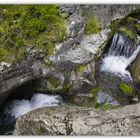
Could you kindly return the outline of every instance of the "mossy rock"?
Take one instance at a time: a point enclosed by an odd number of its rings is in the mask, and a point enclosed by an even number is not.
[[[76,68],[76,72],[84,73],[87,69],[87,65],[83,64],[80,65]]]
[[[109,27],[111,30],[112,35],[113,35],[117,32],[120,20],[121,19],[118,19],[111,21],[111,23]]]
[[[100,104],[97,102],[95,98],[91,98],[88,103],[87,106],[90,107],[99,108]]]
[[[56,77],[47,77],[47,79],[51,85],[55,88],[57,88],[59,86],[60,82],[58,78]]]
[[[99,91],[99,87],[94,87],[96,88],[93,88],[89,91],[90,95],[91,93],[94,98],[97,96],[97,95]]]
[[[63,87],[62,91],[61,89],[62,94],[68,93],[69,91],[72,87],[72,85],[68,83],[64,83]]]
[[[124,83],[120,84],[119,83],[119,88],[125,95],[132,96],[133,94],[133,88],[128,85]]]
[[[135,19],[129,16],[128,18],[127,16],[127,21],[128,23],[132,23]]]
[[[134,26],[139,33],[140,31],[140,24],[136,23],[138,24],[135,24]]]
[[[36,49],[43,49],[46,54],[49,55],[53,53],[54,51],[55,43],[58,42],[62,42],[66,37],[66,22],[64,18],[59,15],[59,7],[56,5],[0,5],[0,42],[1,46],[0,55],[0,61],[14,62],[23,58],[26,56],[26,47],[31,46]],[[17,56],[18,53],[18,58]]]
[[[88,16],[86,21],[85,28],[84,32],[86,35],[95,34],[101,31],[101,28],[99,27],[99,23],[95,17],[93,16]]]
[[[137,35],[135,31],[131,30],[126,27],[123,26],[119,28],[119,32],[120,32],[127,36],[131,39],[135,41],[137,40]]]

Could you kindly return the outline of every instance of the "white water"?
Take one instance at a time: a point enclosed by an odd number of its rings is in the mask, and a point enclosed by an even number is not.
[[[8,103],[7,104],[5,108],[5,114],[10,114],[10,115],[15,117],[16,118],[17,118],[35,109],[43,107],[57,106],[61,104],[62,102],[62,100],[60,96],[58,95],[53,96],[51,95],[44,94],[38,93],[40,94],[34,94],[30,101],[28,100],[22,99],[24,100],[14,100]]]
[[[131,62],[133,62],[133,61],[136,57],[140,50],[140,46],[138,46],[138,48],[134,51],[133,55],[129,58],[127,58],[123,56],[115,56],[111,55],[107,56],[102,60],[101,71],[110,72],[110,73],[114,73],[119,76],[123,76],[123,77],[127,76],[131,79],[132,79],[130,74],[128,70],[126,70],[126,69]]]

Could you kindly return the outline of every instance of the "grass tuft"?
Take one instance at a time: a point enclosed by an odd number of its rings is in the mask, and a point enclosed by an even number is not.
[[[100,30],[99,24],[97,20],[94,16],[89,16],[87,19],[85,26],[85,30],[84,31],[86,35],[95,34],[99,32],[100,32],[101,28]]]

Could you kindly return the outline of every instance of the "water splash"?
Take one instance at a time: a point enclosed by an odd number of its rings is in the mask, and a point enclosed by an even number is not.
[[[113,73],[118,76],[124,78],[126,78],[132,80],[131,76],[128,70],[125,69],[129,66],[128,65],[132,63],[138,54],[140,50],[139,40],[139,38],[137,43],[136,43],[128,38],[128,37],[122,35],[117,33],[118,34],[114,35],[111,45],[105,58],[102,59],[102,62],[100,70],[103,71],[111,73]]]
[[[22,99],[24,100],[15,100],[8,102],[5,108],[5,110],[4,114],[6,114],[8,118],[6,119],[10,119],[9,116],[11,116],[15,118],[18,118],[23,115],[29,112],[38,108],[44,107],[57,106],[61,104],[62,104],[62,98],[58,95],[53,96],[51,95],[44,94],[38,93],[40,94],[34,94],[30,101],[28,100]]]

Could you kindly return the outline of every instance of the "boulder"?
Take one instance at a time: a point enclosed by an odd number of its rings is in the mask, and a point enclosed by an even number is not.
[[[30,63],[26,61],[26,62],[23,63],[19,65],[10,67],[3,70],[3,72],[1,72],[0,77],[0,90],[1,88],[0,93],[0,108],[7,99],[10,94],[10,92],[11,92],[18,87],[29,81],[31,81],[38,78],[45,76],[47,74],[47,70],[45,66],[39,61],[31,62]]]
[[[93,108],[84,107],[70,106],[52,107],[48,107],[35,110],[26,114],[20,118],[16,120],[16,122],[15,129],[13,134],[16,135],[89,135],[106,135],[111,136],[126,135],[124,136],[134,135],[132,136],[140,135],[140,107],[139,109],[140,104],[136,104],[134,105],[129,105],[124,107],[108,110],[105,111]]]
[[[140,54],[138,54],[138,55],[134,61],[129,68],[131,73],[131,75],[133,79],[135,82],[136,83],[138,84],[136,85],[140,85]]]

